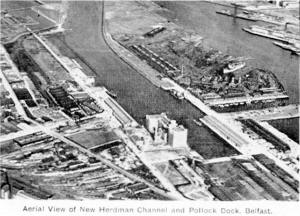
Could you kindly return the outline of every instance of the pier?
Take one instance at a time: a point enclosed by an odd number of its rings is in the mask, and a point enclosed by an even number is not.
[[[269,101],[281,99],[287,99],[289,98],[288,95],[287,95],[283,93],[274,93],[270,94],[266,94],[257,96],[251,96],[239,97],[229,98],[219,99],[205,100],[205,103],[209,105],[210,106],[223,106],[230,105],[228,106],[234,105],[245,104],[249,104],[253,102],[263,101]]]
[[[114,100],[110,97],[109,96],[104,100],[107,105],[113,110],[113,114],[124,126],[129,125],[130,125],[136,121]]]
[[[285,106],[268,108],[267,109],[255,110],[236,112],[226,113],[222,114],[225,116],[229,116],[236,119],[239,118],[252,118],[258,121],[265,121],[283,119],[295,118],[299,118],[299,105],[295,104]]]
[[[245,146],[248,146],[250,143],[234,131],[229,127],[221,122],[219,120],[212,116],[206,116],[202,118],[201,117],[200,121],[221,137],[221,138],[225,140],[239,152],[243,152],[243,149],[241,149]],[[248,154],[247,152],[242,153],[244,154]]]

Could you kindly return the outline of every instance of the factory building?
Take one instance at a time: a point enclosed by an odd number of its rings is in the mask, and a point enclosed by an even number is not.
[[[181,126],[174,127],[176,128],[169,129],[168,134],[168,144],[173,147],[176,148],[184,148],[188,146],[187,143],[187,129],[180,125]]]
[[[188,147],[187,142],[187,133],[188,135],[187,129],[182,126],[177,124],[175,120],[171,120],[167,117],[165,113],[160,114],[152,115],[147,115],[146,118],[146,127],[149,132],[153,135],[154,141],[156,143],[167,144],[175,148],[184,148]]]
[[[160,118],[161,118],[161,115],[146,115],[146,126],[148,131],[152,134],[154,134],[156,131],[158,127]]]

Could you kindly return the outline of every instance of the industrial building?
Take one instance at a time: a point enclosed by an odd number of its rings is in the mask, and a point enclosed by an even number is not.
[[[171,120],[167,117],[165,113],[161,114],[151,115],[147,115],[146,118],[146,126],[148,131],[153,135],[155,144],[156,143],[167,144],[175,148],[186,148],[188,147],[187,142],[187,136],[188,132],[186,128],[185,129],[182,125],[178,125],[175,120]]]
[[[187,129],[180,125],[173,128],[169,129],[168,136],[168,144],[174,148],[187,147]]]

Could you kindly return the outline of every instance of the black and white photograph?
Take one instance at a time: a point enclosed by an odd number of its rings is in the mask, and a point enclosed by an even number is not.
[[[1,114],[0,133],[0,215],[60,216],[65,215],[144,215],[161,216],[174,215],[208,216],[212,215],[293,216],[299,213],[299,103],[300,27],[299,0],[183,0],[179,1],[123,0],[1,0],[0,95]]]

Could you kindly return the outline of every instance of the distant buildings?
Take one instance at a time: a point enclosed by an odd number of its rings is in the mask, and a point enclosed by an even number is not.
[[[149,132],[153,135],[155,144],[156,143],[167,144],[175,148],[184,148],[188,147],[187,142],[187,136],[188,132],[186,128],[185,129],[182,125],[178,125],[175,120],[171,120],[167,117],[165,113],[161,114],[151,115],[147,115],[146,118],[146,126]]]

